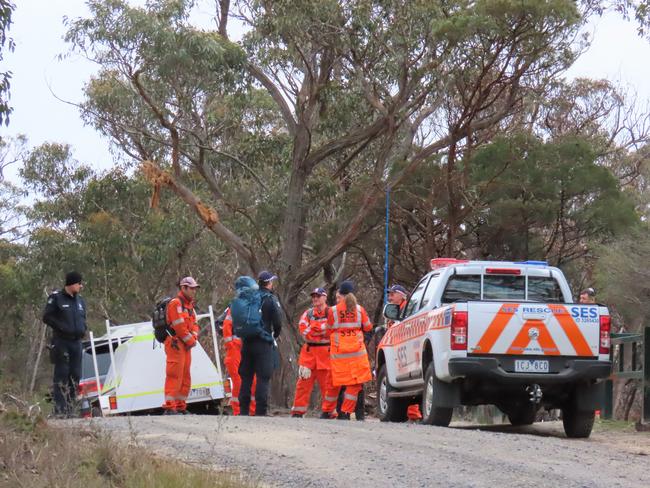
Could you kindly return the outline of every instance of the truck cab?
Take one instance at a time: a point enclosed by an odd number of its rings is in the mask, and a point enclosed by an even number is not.
[[[393,322],[378,346],[376,362],[378,413],[382,421],[401,421],[405,419],[407,405],[420,402],[424,423],[447,426],[450,422],[454,406],[494,404],[506,414],[513,425],[533,424],[539,408],[562,409],[565,431],[569,437],[586,437],[590,434],[604,378],[609,376],[611,369],[609,350],[610,317],[607,307],[574,303],[569,286],[561,270],[539,261],[513,262],[473,261],[440,258],[431,260],[431,271],[421,278],[411,293],[405,307],[386,305],[385,316]]]

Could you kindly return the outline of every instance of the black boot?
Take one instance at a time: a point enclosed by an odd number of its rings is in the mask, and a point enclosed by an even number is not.
[[[342,412],[336,417],[340,420],[350,420],[350,413]]]

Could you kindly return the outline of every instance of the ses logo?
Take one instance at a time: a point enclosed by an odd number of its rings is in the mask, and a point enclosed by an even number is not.
[[[598,320],[598,307],[575,306],[573,307],[568,307],[568,312],[574,320],[585,322],[590,322]],[[523,313],[540,313],[560,315],[566,313],[561,309],[552,309],[548,307],[523,307],[522,309]]]
[[[597,307],[581,307],[571,307],[569,308],[572,318],[577,319],[581,319],[587,321],[598,319],[598,311]]]

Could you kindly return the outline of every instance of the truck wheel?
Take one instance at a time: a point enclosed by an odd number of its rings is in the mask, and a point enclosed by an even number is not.
[[[407,419],[407,414],[408,402],[403,398],[391,398],[388,393],[397,390],[389,384],[385,364],[380,369],[377,378],[377,413],[381,422],[405,422]]]
[[[431,362],[427,368],[425,375],[425,382],[421,408],[422,417],[422,423],[426,424],[447,427],[451,421],[453,412],[453,408],[443,407],[437,407],[433,405],[436,392],[436,387],[439,381],[436,376],[433,362]]]
[[[565,432],[568,438],[587,438],[590,436],[593,426],[595,418],[595,411],[578,411],[575,406],[570,406],[562,409],[563,424]]]
[[[537,406],[533,404],[524,404],[515,406],[507,410],[507,415],[511,425],[516,426],[521,426],[530,425],[534,423],[536,418],[537,410]]]

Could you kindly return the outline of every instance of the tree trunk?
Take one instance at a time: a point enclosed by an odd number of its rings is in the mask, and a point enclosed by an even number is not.
[[[29,395],[33,394],[34,389],[37,375],[44,346],[47,331],[47,327],[43,326],[40,328],[42,329],[41,333],[35,361],[30,382],[29,389]]]
[[[446,169],[446,182],[448,197],[448,220],[447,243],[447,253],[448,257],[454,257],[455,243],[458,225],[457,218],[457,211],[459,207],[457,200],[457,194],[455,186],[457,183],[455,176],[456,142],[456,138],[451,138],[454,142],[450,145]]]

